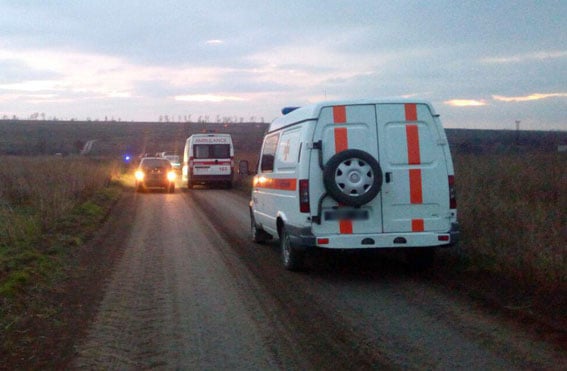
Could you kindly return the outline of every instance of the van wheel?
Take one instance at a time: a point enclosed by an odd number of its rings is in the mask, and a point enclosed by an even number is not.
[[[190,189],[194,188],[193,187],[193,185],[192,181],[188,180],[187,184],[187,188]]]
[[[174,193],[175,191],[175,185],[173,184],[171,184],[168,189],[169,194],[170,193]]]
[[[280,244],[283,264],[286,269],[292,271],[298,271],[303,269],[304,263],[304,252],[299,250],[292,245],[290,236],[284,225],[281,230],[280,239]]]
[[[373,156],[366,152],[354,149],[344,151],[340,152],[331,157],[324,168],[323,175],[323,179],[325,187],[330,196],[339,202],[349,206],[360,206],[369,202],[375,198],[381,190],[382,182],[382,172],[379,163]]]
[[[259,244],[266,242],[269,238],[270,237],[268,233],[263,230],[258,228],[252,213],[251,214],[250,218],[251,222],[251,237],[252,241],[256,243],[261,243]]]

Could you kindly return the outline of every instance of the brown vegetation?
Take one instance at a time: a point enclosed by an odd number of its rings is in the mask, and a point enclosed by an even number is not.
[[[528,284],[548,290],[564,289],[567,278],[567,214],[567,156],[559,153],[545,154],[489,155],[454,155],[457,182],[459,219],[462,229],[462,241],[457,250],[462,261],[471,269],[487,272],[523,284]]]

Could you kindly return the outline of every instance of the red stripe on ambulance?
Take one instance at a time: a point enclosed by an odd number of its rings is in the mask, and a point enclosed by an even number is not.
[[[348,149],[348,133],[347,128],[342,127],[342,128],[334,128],[335,146],[335,153],[339,153]],[[346,114],[346,106],[333,106],[333,122],[337,124],[347,123]],[[340,220],[339,223],[339,230],[341,234],[353,234],[353,226],[352,221],[348,220]]]
[[[415,124],[407,124],[406,129],[407,153],[409,165],[421,165],[419,134],[419,127]],[[423,204],[422,173],[421,169],[409,169],[409,177],[410,199],[410,204]],[[410,122],[417,121],[417,104],[404,104],[405,120]],[[412,219],[411,224],[412,232],[420,232],[424,231],[424,219]]]

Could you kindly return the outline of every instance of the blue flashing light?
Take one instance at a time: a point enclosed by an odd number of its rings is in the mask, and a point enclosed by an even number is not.
[[[301,107],[284,107],[281,111],[283,115],[285,115]]]

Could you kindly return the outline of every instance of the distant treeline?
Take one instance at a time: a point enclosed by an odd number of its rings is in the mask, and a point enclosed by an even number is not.
[[[120,156],[125,154],[136,155],[146,153],[152,154],[164,151],[182,153],[186,138],[193,133],[206,132],[222,132],[232,134],[237,151],[254,152],[259,150],[263,136],[268,127],[267,123],[235,123],[227,124],[205,123],[114,122],[68,121],[0,120],[0,155],[28,155],[79,154],[88,141],[96,140],[89,155],[100,156]],[[447,136],[453,153],[466,153],[479,154],[483,153],[554,152],[558,150],[558,146],[567,145],[567,131],[523,131],[501,130],[447,129]]]

